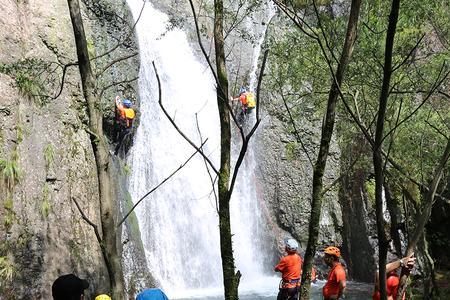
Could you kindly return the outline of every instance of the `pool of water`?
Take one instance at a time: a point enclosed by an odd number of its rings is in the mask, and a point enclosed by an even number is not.
[[[271,277],[253,284],[248,282],[242,284],[239,288],[239,298],[243,300],[276,300],[278,292],[278,286],[279,278]],[[190,300],[224,300],[222,288],[212,288],[210,289],[194,290],[186,291],[182,294],[174,295],[170,296],[169,292],[169,299]],[[353,282],[347,282],[346,297],[347,300],[368,300],[372,299],[371,295],[373,286],[367,283]],[[322,288],[326,281],[319,281],[312,285],[312,291],[310,299],[317,300],[322,299]]]

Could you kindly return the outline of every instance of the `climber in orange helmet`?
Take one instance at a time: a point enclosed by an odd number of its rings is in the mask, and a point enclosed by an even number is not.
[[[323,288],[323,296],[325,300],[334,299],[344,299],[344,294],[346,286],[346,275],[345,270],[339,260],[341,256],[340,251],[337,247],[329,246],[324,251],[324,256],[323,260],[331,268],[328,274],[327,281]]]

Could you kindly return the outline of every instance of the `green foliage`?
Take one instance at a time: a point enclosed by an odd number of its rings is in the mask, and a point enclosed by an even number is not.
[[[286,144],[286,156],[288,160],[294,160],[296,158],[297,146],[298,148],[297,142],[290,142]]]
[[[23,127],[21,123],[20,122],[17,126],[17,143],[19,143],[19,144],[23,142]]]
[[[375,204],[375,181],[374,179],[370,179],[365,182],[365,188],[367,195],[369,201],[374,208]]]
[[[0,277],[2,280],[10,282],[13,278],[16,271],[14,266],[13,259],[9,256],[0,256]]]
[[[20,168],[18,164],[18,159],[19,159],[17,150],[14,150],[11,155],[11,159],[9,160],[0,159],[0,176],[2,180],[8,188],[10,192],[11,191],[12,191],[13,186],[19,182],[21,176],[21,172]]]
[[[51,143],[50,143],[45,147],[43,152],[46,165],[46,170],[48,171],[53,165],[54,161],[54,157],[55,153],[54,154],[54,149]]]
[[[450,59],[450,24],[448,20],[450,9],[443,1],[409,1],[401,4],[393,52],[393,72],[384,133],[388,135],[384,141],[383,148],[415,180],[427,184],[450,134],[450,106],[444,96],[435,94],[422,105],[423,101],[436,82],[450,69],[444,62]],[[320,26],[315,11],[309,6],[310,0],[299,0],[292,3],[302,9],[298,13],[308,25],[301,30],[290,22],[274,29],[267,44],[270,48],[270,76],[265,80],[266,86],[272,93],[275,115],[283,122],[288,133],[292,135],[292,128],[283,101],[288,106],[298,128],[303,129],[307,123],[318,124],[323,116],[324,106],[331,84],[330,66],[335,71],[345,35],[348,12],[337,13],[327,7],[319,8]],[[388,20],[391,7],[389,1],[374,0],[362,4],[357,40],[341,89],[349,106],[370,133],[374,129],[383,74],[385,43]],[[352,160],[358,155],[362,155],[355,167],[371,172],[372,161],[370,143],[361,140],[362,134],[340,99],[337,114],[338,141],[345,159]],[[405,176],[397,172],[388,164],[389,178],[402,186],[409,186]],[[448,84],[448,79],[440,86],[445,89]],[[292,153],[293,148],[289,145],[287,152]],[[397,122],[408,119],[399,126]],[[326,57],[331,62],[329,67],[326,61]],[[311,39],[310,34],[318,34]]]
[[[15,81],[16,86],[22,95],[40,100],[41,104],[45,104],[46,98],[44,95],[47,89],[45,81],[43,79],[43,73],[49,68],[49,64],[40,59],[34,58],[26,58],[10,64],[0,64],[0,72],[11,76]]]
[[[94,41],[92,39],[88,39],[87,42],[87,46],[89,57],[92,58],[96,56],[95,53],[95,48]],[[91,63],[93,64],[93,68],[95,68],[95,60],[92,60]]]
[[[293,0],[292,2],[292,6],[295,8],[300,9],[310,7],[315,3],[316,6],[321,6],[330,5],[331,0]]]
[[[446,136],[450,136],[448,124],[450,113],[447,98],[436,93],[423,103],[432,87],[450,69],[443,63],[449,59],[449,49],[438,45],[448,40],[448,36],[438,41],[435,36],[441,32],[449,32],[450,26],[437,12],[441,10],[448,12],[448,7],[440,1],[434,0],[426,3],[422,1],[409,1],[402,4],[394,43],[393,60],[394,71],[392,75],[391,88],[385,120],[385,138],[383,148],[404,170],[409,176],[419,182],[428,183],[446,143]],[[364,5],[361,18],[365,22],[359,28],[359,37],[355,45],[353,58],[350,64],[343,89],[353,112],[358,112],[360,119],[364,126],[373,132],[378,106],[378,100],[382,83],[386,32],[390,6],[390,2],[375,0]],[[342,116],[339,130],[341,145],[354,144],[355,136],[361,135],[360,130],[349,116],[341,102],[340,108]],[[419,202],[421,197],[405,176],[388,164],[390,186],[406,187]],[[371,163],[370,150],[368,143],[364,152],[368,154],[364,160]],[[443,28],[435,28],[434,23],[439,23]],[[448,86],[448,80],[443,82],[442,87]],[[397,124],[403,120],[407,120],[399,126]],[[371,168],[369,164],[366,168],[370,172]],[[442,184],[449,181],[444,178]],[[358,96],[353,98],[357,90]],[[424,36],[421,42],[417,43]]]
[[[131,167],[127,164],[124,164],[123,169],[124,172],[126,176],[130,176],[132,171]]]
[[[46,219],[52,210],[52,206],[50,200],[50,188],[47,182],[44,184],[43,193],[42,191],[43,196],[41,204],[41,213],[43,218]]]
[[[4,202],[4,208],[7,210],[13,210],[13,201],[11,197],[7,198]]]
[[[5,211],[3,217],[3,225],[5,229],[6,232],[8,232],[16,221],[17,221],[16,215],[14,211],[13,206],[14,205],[12,197],[7,197],[4,201],[3,206]]]

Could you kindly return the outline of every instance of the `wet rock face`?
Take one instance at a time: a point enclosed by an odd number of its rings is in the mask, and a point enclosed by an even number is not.
[[[299,241],[301,250],[305,250],[307,242],[312,190],[312,180],[313,166],[298,144],[294,149],[291,145],[295,142],[295,137],[286,132],[285,127],[278,117],[277,107],[282,107],[283,103],[277,103],[272,97],[272,105],[266,108],[268,114],[258,131],[255,141],[255,148],[258,165],[256,174],[265,202],[269,204],[278,225],[284,230],[276,239],[281,240],[289,233]],[[342,225],[341,209],[338,200],[337,193],[329,191],[325,196],[320,224],[319,249],[326,245],[340,245],[341,239],[339,229]],[[339,149],[334,143],[331,148],[324,177],[324,188],[328,187],[339,175]],[[315,132],[313,136],[320,136],[319,127],[312,124],[305,123],[301,130]],[[313,144],[305,144],[314,164],[316,156]]]
[[[91,286],[86,296],[90,299],[95,293],[107,291],[109,284],[106,269],[92,228],[83,220],[74,203],[75,199],[87,217],[100,227],[98,190],[95,163],[90,139],[85,129],[87,124],[86,106],[80,88],[79,72],[76,66],[67,68],[64,88],[57,98],[53,99],[59,92],[63,65],[76,60],[73,32],[66,1],[14,1],[0,0],[0,49],[0,89],[2,93],[0,100],[0,166],[1,170],[0,189],[2,196],[0,200],[0,267],[4,276],[0,277],[0,293],[3,299],[51,299],[51,285],[58,276],[69,273],[74,273],[90,282]],[[109,19],[103,22],[91,11],[82,6],[88,40],[92,42],[90,52],[99,54],[117,41],[112,36],[117,34],[117,26]],[[116,81],[123,72],[136,77],[138,68],[137,57],[128,64],[122,63],[111,68],[102,79],[103,86]],[[127,21],[131,18],[124,2],[119,1],[121,6],[114,9]],[[103,95],[112,100],[117,91],[109,91]],[[128,53],[128,48],[119,48],[119,53]],[[100,67],[102,62],[95,62],[95,68]]]

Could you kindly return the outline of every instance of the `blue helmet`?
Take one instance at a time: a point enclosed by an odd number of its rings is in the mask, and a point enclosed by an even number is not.
[[[239,94],[246,93],[247,91],[245,87],[241,87],[239,91]]]
[[[123,102],[123,104],[126,108],[130,108],[132,106],[132,102],[128,99],[124,99]]]

